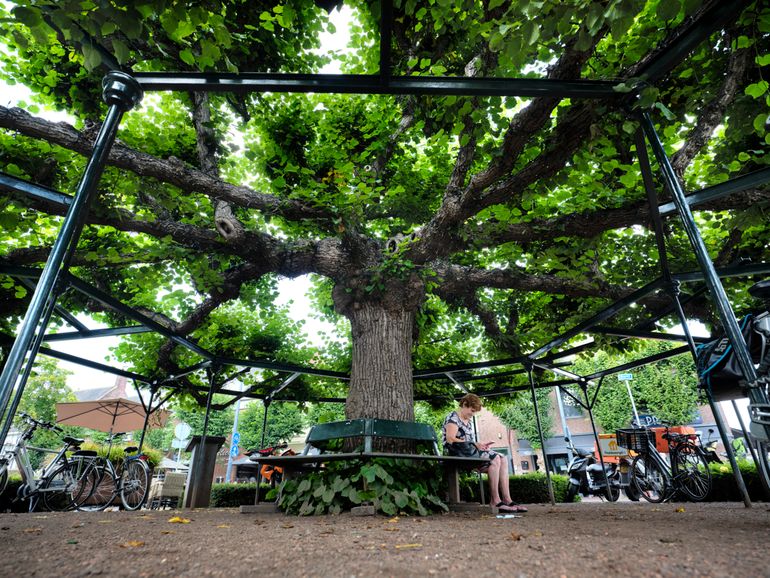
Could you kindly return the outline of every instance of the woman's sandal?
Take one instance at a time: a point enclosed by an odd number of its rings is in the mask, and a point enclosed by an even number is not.
[[[512,501],[505,503],[501,502],[501,504],[513,509],[514,512],[519,512],[521,513],[528,512],[528,509],[524,506],[518,504]]]
[[[512,506],[503,502],[500,502],[494,506],[498,511],[504,512],[508,512],[512,513],[518,511],[515,506]]]

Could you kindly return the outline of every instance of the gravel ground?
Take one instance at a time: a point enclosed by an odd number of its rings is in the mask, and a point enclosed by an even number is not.
[[[369,577],[374,576],[573,577],[634,576],[716,576],[750,578],[770,575],[770,504],[757,503],[750,510],[737,503],[669,504],[584,502],[575,504],[532,505],[522,518],[500,519],[483,510],[426,517],[354,517],[349,514],[304,518],[287,517],[281,514],[243,514],[233,509],[134,512],[0,514],[0,540],[3,562],[1,576],[275,576]]]

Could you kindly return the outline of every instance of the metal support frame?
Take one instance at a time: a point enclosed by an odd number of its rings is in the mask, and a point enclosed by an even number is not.
[[[527,369],[532,398],[538,431],[543,457],[544,467],[549,495],[551,505],[555,505],[555,499],[554,495],[553,484],[548,466],[547,455],[547,451],[545,445],[545,440],[543,434],[535,388],[535,384],[532,370],[533,366],[532,364],[528,364]]]
[[[33,364],[57,301],[60,289],[59,284],[62,275],[66,273],[77,245],[91,199],[101,177],[122,116],[142,100],[143,92],[136,80],[123,72],[111,72],[103,80],[103,98],[109,108],[94,144],[93,150],[68,211],[31,300],[17,337],[9,354],[0,379],[0,414],[5,414],[5,420],[0,431],[0,445],[5,441]],[[17,391],[14,400],[9,404],[14,387]]]
[[[680,282],[673,279],[669,269],[662,223],[658,207],[658,202],[652,176],[652,170],[650,165],[642,127],[636,134],[636,146],[653,222],[663,277],[667,282],[668,290],[673,302],[674,307],[684,332],[693,361],[697,364],[697,357],[696,344],[688,325],[686,316],[679,298]],[[745,507],[749,508],[752,504],[744,481],[733,452],[728,441],[727,431],[710,389],[706,388],[706,394],[722,441],[726,448],[732,466],[733,476],[741,494]],[[677,203],[678,207],[686,209],[692,222],[691,227],[694,231],[695,236],[699,237],[699,233],[686,203],[682,203],[683,191]],[[707,253],[705,259],[711,267],[713,276],[721,289],[717,274]],[[667,161],[665,153],[661,148],[659,154]],[[692,243],[694,237],[688,232]],[[658,158],[659,164],[662,168],[661,158]],[[704,259],[700,258],[701,266]],[[734,318],[730,307],[730,314]],[[686,216],[682,213],[684,221]],[[672,170],[669,175],[674,175]]]
[[[689,206],[686,201],[683,189],[666,154],[649,114],[641,113],[639,121],[656,158],[664,182],[676,205],[686,233],[694,251],[707,286],[716,306],[719,317],[728,338],[733,347],[736,358],[748,385],[748,394],[751,404],[767,405],[770,401],[763,388],[757,387],[758,377],[746,344],[728,298],[701,236]],[[766,435],[770,438],[770,424],[764,425]]]
[[[605,483],[605,492],[608,500],[612,502],[610,483],[607,474],[604,459],[592,410],[594,406],[600,389],[603,382],[603,378],[601,378],[595,390],[593,400],[589,402],[588,389],[588,380],[583,379],[578,383],[585,398],[586,403],[584,407],[588,410],[591,426],[594,438]],[[588,477],[588,472],[585,473]]]

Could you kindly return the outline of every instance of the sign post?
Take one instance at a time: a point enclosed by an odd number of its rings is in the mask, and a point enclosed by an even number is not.
[[[631,403],[634,416],[634,420],[637,427],[641,427],[641,423],[630,386],[630,382],[633,378],[633,373],[618,373],[618,379],[624,382],[626,386],[627,390]]]

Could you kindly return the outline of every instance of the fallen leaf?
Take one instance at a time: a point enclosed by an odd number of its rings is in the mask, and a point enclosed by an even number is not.
[[[171,530],[164,530],[160,532],[162,533],[160,534],[174,534],[175,532]]]
[[[31,533],[38,534],[42,533],[42,528],[38,528],[32,527],[34,528],[26,528],[22,531],[25,533]]]
[[[388,520],[388,523],[397,523],[399,521],[399,517],[397,516]]]
[[[522,535],[516,532],[511,532],[511,539],[514,541],[518,541],[522,539]]]
[[[295,525],[288,523],[286,523],[282,525],[282,528],[286,528],[286,529],[295,527],[293,526]]]
[[[138,516],[142,519],[153,519],[153,516],[145,514],[145,515]]]
[[[121,547],[126,548],[134,548],[143,547],[146,543],[142,541],[132,540],[120,545]]]
[[[67,541],[67,544],[72,544],[70,545],[78,544],[78,540],[77,540],[72,539]]]
[[[112,523],[112,520],[98,520],[98,523],[104,524],[108,524]]]
[[[542,537],[543,535],[542,531],[538,530],[536,530],[531,534],[534,536],[538,537]]]
[[[399,528],[391,527],[388,527],[384,528],[385,531],[396,532],[400,531],[399,530]]]
[[[35,515],[34,518],[37,519],[46,519],[49,517],[46,515]]]
[[[179,516],[174,516],[167,521],[170,523],[175,523],[188,524],[192,521],[190,519],[181,517]]]
[[[678,507],[680,508],[676,508],[675,512],[680,513],[686,512],[684,507]]]
[[[221,524],[217,525],[217,528],[230,528],[230,525],[226,524]]]
[[[413,543],[409,544],[396,544],[395,547],[397,549],[403,549],[418,548],[422,547],[422,543]]]

